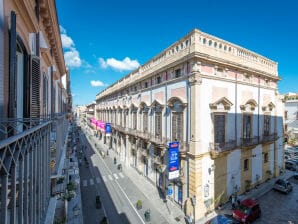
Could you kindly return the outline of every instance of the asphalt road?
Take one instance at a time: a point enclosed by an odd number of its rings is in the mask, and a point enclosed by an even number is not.
[[[87,147],[82,147],[83,155],[81,162],[80,170],[81,188],[84,223],[99,223],[103,216],[107,216],[110,223],[145,223],[141,216],[135,208],[134,203],[129,198],[125,192],[126,188],[134,189],[137,186],[132,186],[133,184],[122,172],[118,170],[116,166],[113,162],[112,158],[107,157],[104,159],[91,147],[83,132],[81,132],[80,139],[80,143]],[[96,209],[95,199],[96,195],[100,195],[102,204],[102,209]],[[87,158],[89,166],[87,166],[83,156]]]

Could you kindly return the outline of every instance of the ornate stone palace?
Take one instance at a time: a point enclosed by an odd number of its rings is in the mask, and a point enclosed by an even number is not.
[[[278,76],[277,63],[253,52],[221,39],[195,29],[153,58],[148,62],[96,95],[95,120],[111,123],[112,133],[110,137],[99,131],[99,138],[119,154],[121,159],[126,165],[134,167],[139,173],[147,177],[148,183],[155,185],[167,194],[169,187],[173,192],[168,197],[182,207],[186,214],[194,213],[196,221],[222,203],[226,202],[232,193],[242,193],[274,176],[279,175],[282,165],[283,125],[282,120],[283,112],[281,98],[278,94],[277,83],[280,79]],[[169,142],[179,141],[180,145],[179,151],[180,165],[178,178],[169,179],[168,158],[168,150]]]

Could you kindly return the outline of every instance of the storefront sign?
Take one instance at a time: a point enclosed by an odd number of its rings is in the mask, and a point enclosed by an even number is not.
[[[169,180],[174,179],[178,177],[179,177],[179,142],[171,142],[170,144],[169,142],[168,157],[168,162]]]
[[[106,137],[107,136],[111,136],[111,132],[112,132],[110,123],[106,123],[105,126]]]

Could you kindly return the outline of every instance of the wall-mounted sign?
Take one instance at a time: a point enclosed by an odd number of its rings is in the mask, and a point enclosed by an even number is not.
[[[169,174],[168,178],[169,180],[174,179],[178,177],[179,177],[179,142],[171,142],[170,144],[169,142],[168,157],[168,168]]]
[[[110,123],[106,123],[105,126],[106,137],[107,136],[111,136],[111,133],[112,131]]]

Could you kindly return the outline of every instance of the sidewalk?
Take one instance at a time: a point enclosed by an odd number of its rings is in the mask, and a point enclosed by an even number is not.
[[[248,193],[240,195],[237,197],[241,200],[245,200],[243,199],[250,198],[257,199],[261,198],[261,197],[272,189],[274,184],[276,180],[280,178],[285,179],[289,179],[294,174],[290,171],[286,170],[280,176],[273,178],[272,178],[268,181],[249,191]],[[227,202],[227,203],[223,205],[220,209],[216,210],[208,215],[208,216],[201,219],[196,222],[197,223],[204,223],[210,219],[218,214],[232,214],[232,206],[231,202]]]
[[[71,136],[72,138],[72,149],[73,153],[68,157],[72,159],[72,162],[67,163],[70,165],[66,168],[68,168],[67,174],[72,179],[68,182],[74,182],[76,187],[75,194],[75,195],[69,202],[68,200],[67,211],[67,223],[70,224],[83,224],[83,216],[82,212],[84,211],[82,209],[81,198],[80,179],[77,156],[76,158],[75,146],[78,147],[78,144],[75,143],[75,134]]]
[[[185,216],[183,211],[175,203],[168,199],[164,200],[161,198],[157,188],[151,183],[143,176],[139,174],[135,168],[128,166],[123,165],[123,169],[122,172],[137,186],[139,186],[139,189],[146,197],[152,204],[156,210],[161,211],[162,215],[169,224],[176,223],[185,223]],[[91,137],[92,141],[98,145],[100,149],[106,151],[108,150],[108,146],[103,144],[101,141],[93,136]],[[109,155],[111,158],[116,157],[119,162],[119,155],[117,155],[115,151],[110,149],[109,151]],[[86,133],[91,133],[88,129]]]

